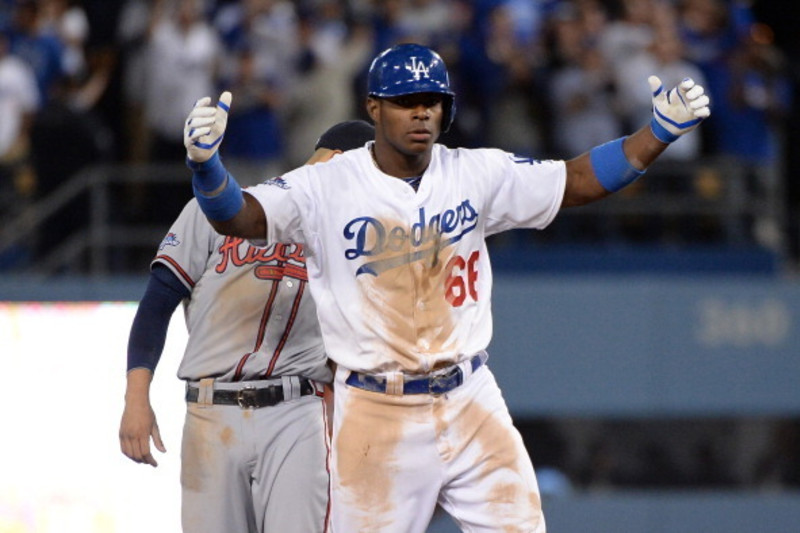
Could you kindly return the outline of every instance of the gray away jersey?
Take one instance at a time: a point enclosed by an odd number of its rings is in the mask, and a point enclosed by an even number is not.
[[[302,246],[295,244],[275,244],[265,247],[258,247],[243,239],[218,235],[209,223],[193,198],[185,207],[161,243],[153,263],[165,264],[191,291],[191,297],[183,302],[189,338],[178,372],[178,378],[193,381],[210,377],[223,381],[243,381],[278,377],[282,375],[298,375],[329,383],[332,377],[326,362],[326,356],[317,319],[315,306],[307,286],[307,275]]]

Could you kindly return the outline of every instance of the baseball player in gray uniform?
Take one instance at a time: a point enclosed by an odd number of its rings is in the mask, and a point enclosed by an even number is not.
[[[195,199],[187,204],[164,238],[152,263],[149,284],[137,310],[129,338],[126,401],[119,432],[122,452],[136,462],[158,465],[150,450],[150,438],[157,449],[165,452],[149,397],[150,382],[162,351],[170,319],[179,303],[183,302],[189,337],[177,376],[186,382],[187,409],[181,451],[182,523],[184,532],[323,532],[327,527],[329,505],[328,436],[323,387],[332,380],[313,302],[309,294],[306,261],[301,243],[274,243],[265,247],[241,238],[218,235],[208,222]],[[309,164],[325,162],[341,151],[362,146],[374,136],[374,128],[363,120],[338,124],[321,136]]]
[[[368,74],[367,111],[376,128],[374,141],[322,165],[301,168],[243,192],[215,154],[224,129],[231,93],[223,93],[217,105],[200,105],[190,112],[184,132],[196,198],[214,227],[222,233],[275,242],[300,242],[306,247],[309,278],[328,355],[336,364],[331,466],[332,482],[331,530],[335,532],[424,532],[438,502],[466,532],[545,532],[545,523],[534,469],[487,362],[492,329],[491,304],[492,276],[485,237],[511,228],[546,228],[561,208],[596,201],[630,184],[677,138],[696,127],[711,112],[703,88],[689,79],[666,92],[656,76],[650,78],[654,110],[653,121],[629,136],[611,141],[567,161],[540,161],[495,149],[450,149],[435,142],[449,126],[457,109],[444,62],[433,50],[416,44],[401,44],[375,57]]]

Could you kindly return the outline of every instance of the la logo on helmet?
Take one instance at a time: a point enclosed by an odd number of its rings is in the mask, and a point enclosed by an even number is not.
[[[410,56],[411,64],[409,65],[408,63],[405,65],[408,70],[413,73],[415,81],[418,81],[423,75],[427,80],[429,77],[429,70],[427,66],[422,62],[417,61],[416,56]]]

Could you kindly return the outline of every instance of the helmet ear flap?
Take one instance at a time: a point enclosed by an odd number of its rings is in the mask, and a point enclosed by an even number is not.
[[[452,124],[456,109],[455,97],[450,95],[446,95],[442,103],[443,108],[443,112],[441,128],[442,133],[446,133],[450,128]]]
[[[455,113],[455,93],[451,90],[448,71],[442,58],[432,49],[417,44],[408,43],[395,46],[384,51],[374,59],[369,69],[367,83],[367,95],[379,98],[387,98],[416,93],[434,93],[444,95],[443,110],[442,131],[446,132],[452,123]]]

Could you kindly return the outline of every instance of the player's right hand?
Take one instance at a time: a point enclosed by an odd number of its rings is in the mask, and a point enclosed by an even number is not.
[[[166,449],[161,439],[159,428],[153,411],[148,402],[126,403],[120,426],[119,435],[121,451],[134,462],[148,464],[154,467],[159,465],[151,453],[150,444],[151,436],[154,445],[160,452],[165,453]]]
[[[669,143],[694,129],[706,118],[710,115],[710,101],[702,86],[697,84],[690,78],[686,78],[677,86],[665,92],[661,80],[656,76],[650,76],[648,80],[652,92],[653,110],[654,115],[651,125],[654,135],[664,143]]]
[[[225,132],[232,96],[230,92],[226,91],[221,94],[217,105],[211,105],[211,97],[204,97],[197,101],[188,116],[184,128],[184,144],[187,150],[187,156],[192,161],[200,163],[204,162],[211,158],[218,149]]]

